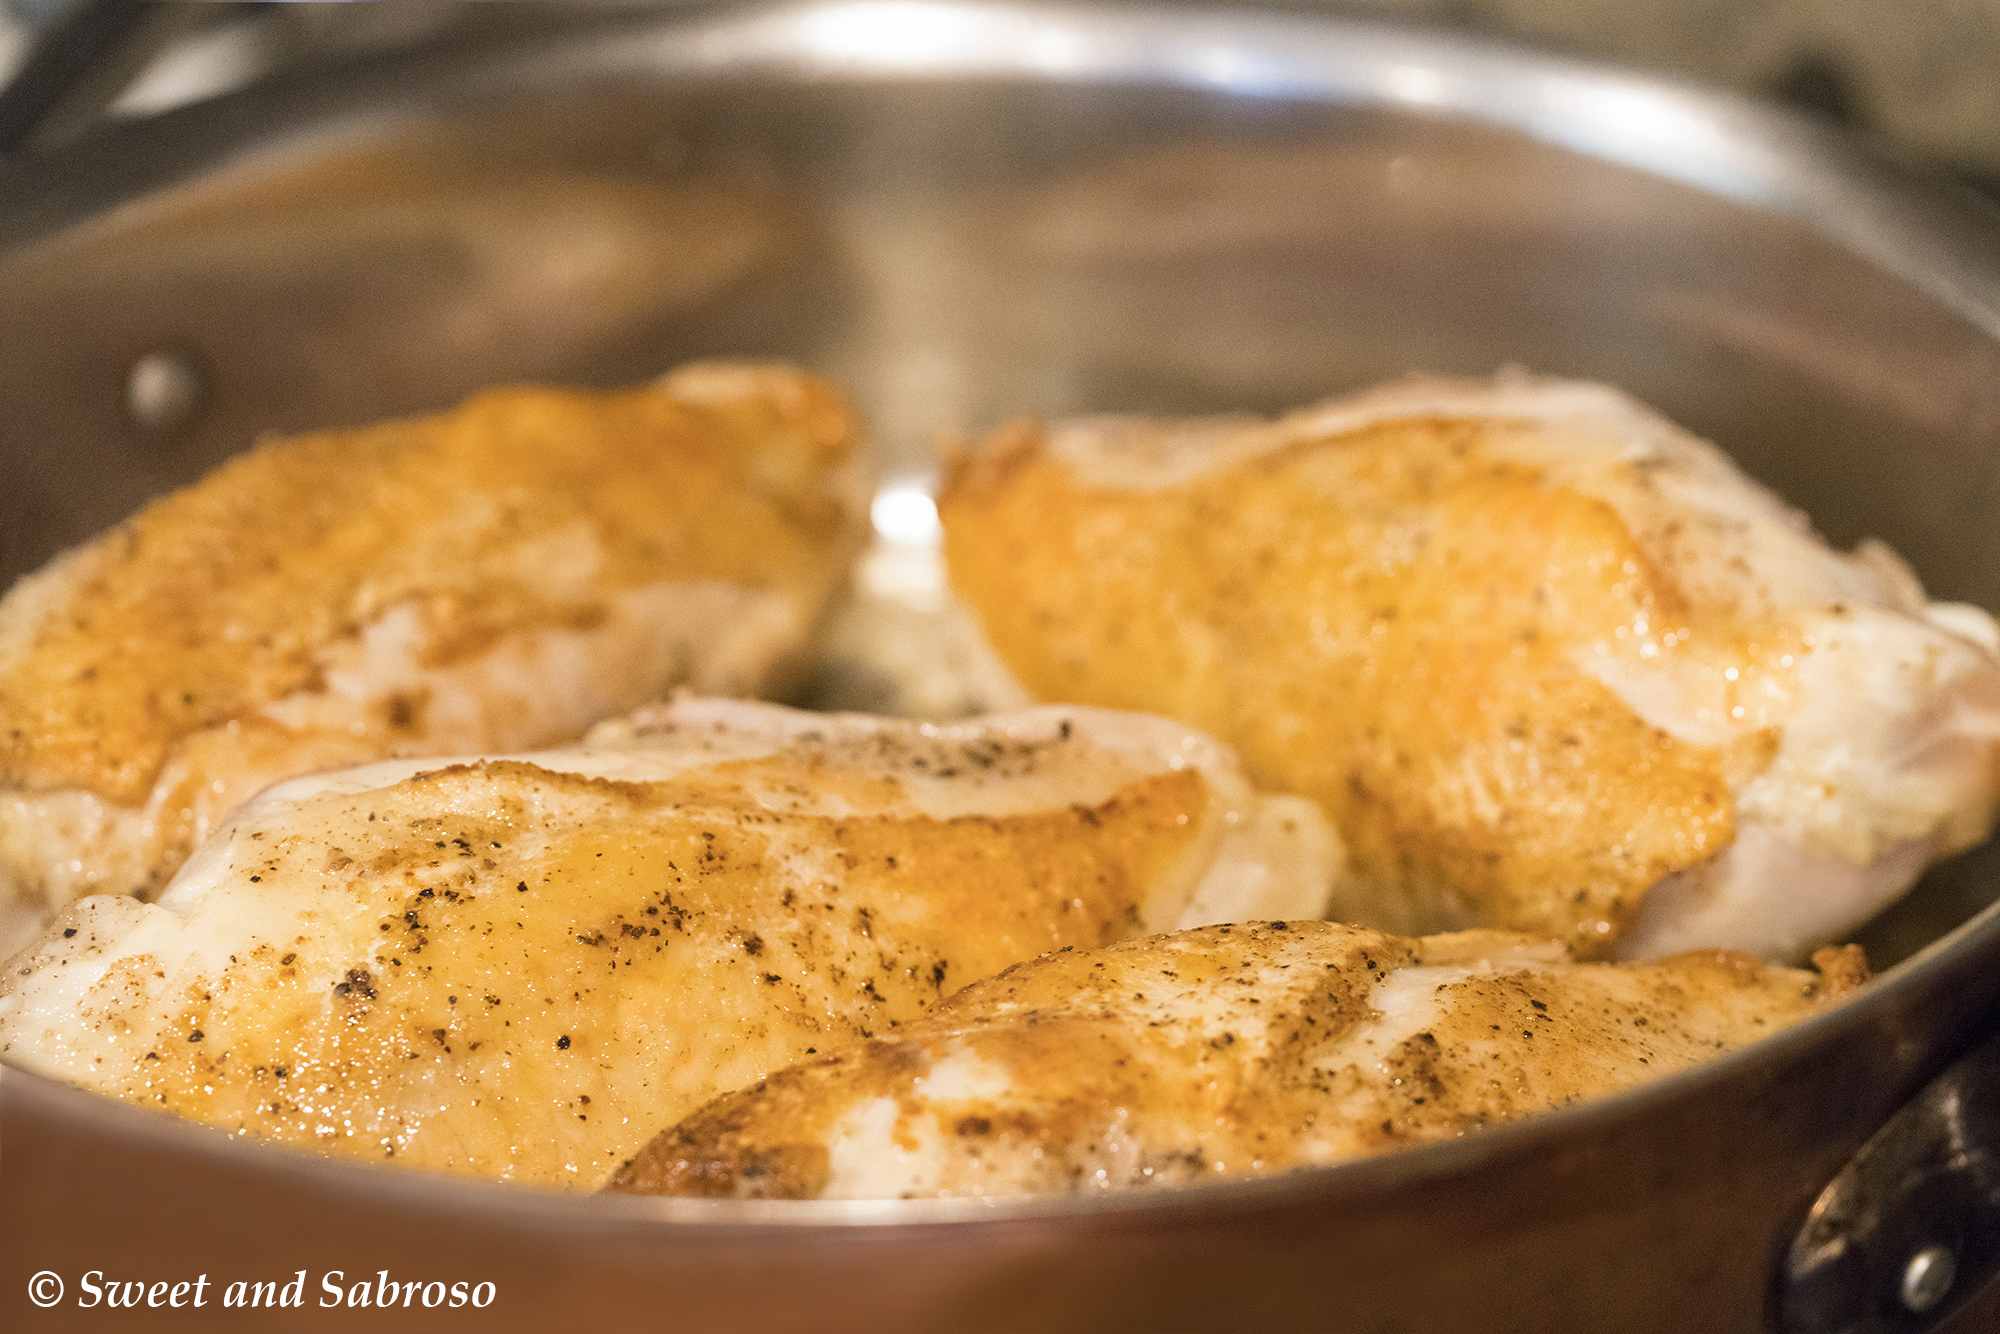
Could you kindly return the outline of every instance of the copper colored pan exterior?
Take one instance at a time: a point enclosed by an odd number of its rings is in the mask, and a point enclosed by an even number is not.
[[[1619,382],[1729,449],[1844,544],[1874,533],[1905,552],[1937,596],[2000,603],[2000,223],[1796,120],[1679,86],[1433,36],[1270,14],[913,3],[588,13],[530,46],[420,51],[102,131],[56,156],[0,164],[0,576],[10,579],[266,432],[439,406],[496,379],[626,380],[704,352],[789,355],[842,378],[873,416],[889,478],[923,475],[936,439],[1029,411],[1272,409],[1413,369],[1484,374],[1504,363]],[[11,1067],[0,1070],[0,1328],[900,1330],[1763,1330],[1786,1322],[1779,1268],[1815,1197],[1879,1125],[2000,1021],[2000,860],[1989,848],[1944,868],[1865,936],[1885,975],[1843,1008],[1728,1058],[1605,1102],[1401,1156],[1202,1192],[1001,1207],[939,1202],[779,1205],[563,1197],[307,1159],[97,1099]],[[298,1307],[222,1307],[231,1282],[290,1284],[302,1270]],[[77,1306],[90,1281],[146,1281],[139,1311]],[[322,1306],[386,1272],[408,1307]],[[430,1282],[495,1285],[484,1307],[421,1304]],[[65,1284],[54,1306],[29,1301],[43,1270]]]

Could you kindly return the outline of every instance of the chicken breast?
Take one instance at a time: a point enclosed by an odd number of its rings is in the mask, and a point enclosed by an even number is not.
[[[797,656],[862,543],[867,503],[855,421],[828,384],[786,366],[709,363],[688,366],[647,387],[605,394],[518,387],[487,392],[440,416],[267,442],[16,585],[0,603],[0,905],[55,908],[86,892],[153,893],[228,809],[277,778],[390,756],[518,749],[573,740],[595,721],[657,698],[678,681],[715,693],[762,690]]]
[[[1412,939],[1313,920],[1196,929],[1092,950],[1060,950],[968,987],[901,1031],[809,1060],[718,1100],[648,1143],[607,1185],[612,1192],[768,1198],[1064,1195],[1189,1185],[1337,1162],[1448,1139],[1638,1084],[1753,1040],[1815,1012],[1866,975],[1858,947],[1822,951],[1823,975],[1765,965],[1739,953],[1686,953],[1648,964],[1570,964],[1560,943],[1486,931]]]
[[[1506,375],[1488,383],[1418,380],[1265,421],[1096,419],[1006,428],[955,464],[940,500],[950,572],[999,653],[1034,695],[1167,713],[1236,746],[1255,782],[1319,799],[1348,843],[1354,872],[1335,916],[1406,934],[1485,926],[1557,935],[1585,956],[1641,957],[1718,945],[1787,959],[1843,933],[1899,895],[1931,860],[1979,842],[1992,824],[2000,741],[2000,665],[1994,620],[1974,607],[1929,603],[1912,574],[1880,543],[1843,556],[1717,450],[1607,387]]]
[[[0,981],[0,1056],[88,1088],[249,1135],[351,1157],[554,1185],[596,1186],[659,1128],[721,1093],[816,1052],[906,1025],[963,984],[1054,948],[1099,945],[1221,912],[1323,909],[1335,848],[1311,802],[1258,800],[1221,747],[1162,719],[1054,708],[945,727],[806,714],[755,704],[682,702],[603,729],[581,747],[499,759],[394,761],[278,785],[235,814],[153,905],[110,895],[82,899]]]

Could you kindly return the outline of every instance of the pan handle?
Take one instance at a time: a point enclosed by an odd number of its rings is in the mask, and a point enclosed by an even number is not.
[[[1820,1194],[1785,1257],[1779,1278],[1779,1325],[1788,1334],[1907,1334],[1934,1329],[1952,1316],[2000,1271],[2000,1036],[1962,1057],[1925,1088],[1870,1139]]]

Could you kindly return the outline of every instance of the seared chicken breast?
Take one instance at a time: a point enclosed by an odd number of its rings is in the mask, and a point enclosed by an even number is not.
[[[397,755],[509,750],[573,740],[598,719],[629,710],[683,681],[708,692],[759,691],[797,655],[861,545],[867,503],[855,421],[839,394],[823,381],[779,365],[702,363],[637,389],[602,394],[525,387],[490,391],[438,416],[267,442],[18,584],[0,602],[0,906],[56,908],[84,892],[154,893],[227,810],[277,778]]]
[[[1045,709],[945,726],[806,714],[763,705],[688,701],[600,729],[584,746],[506,758],[392,761],[278,785],[235,813],[153,905],[114,895],[81,899],[0,980],[0,1056],[91,1089],[249,1135],[345,1156],[555,1185],[596,1186],[658,1130],[717,1095],[839,1044],[895,1031],[968,982],[1054,948],[1089,947],[1216,916],[1323,909],[1337,852],[1312,802],[1257,797],[1222,747],[1164,720],[1085,709]]]
[[[617,1192],[762,1198],[1064,1195],[1188,1185],[1347,1160],[1456,1137],[1637,1084],[1751,1041],[1815,1012],[1866,974],[1858,948],[1821,951],[1822,975],[1766,965],[1740,953],[1685,953],[1647,964],[1571,964],[1559,943],[1488,931],[1410,939],[1318,920],[1213,926],[1094,949],[1062,949],[972,985],[900,1031],[808,1060],[719,1099],[655,1138],[608,1183]]]
[[[1979,842],[1991,827],[2000,754],[2000,668],[1994,620],[1974,607],[1929,603],[1912,574],[1880,543],[1842,555],[1717,450],[1609,388],[1509,375],[1488,383],[1419,380],[1269,420],[1100,418],[1007,427],[956,463],[939,500],[951,576],[1000,655],[1034,695],[1166,713],[1234,745],[1257,783],[1319,799],[1349,846],[1353,873],[1334,916],[1408,934],[1485,925],[1558,936],[1585,956],[1643,957],[1704,946],[1792,958],[1863,920],[1904,891],[1929,861]]]

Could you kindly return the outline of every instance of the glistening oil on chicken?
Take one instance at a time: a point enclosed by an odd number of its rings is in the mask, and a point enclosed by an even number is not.
[[[1819,1010],[1866,977],[1858,949],[1822,951],[1816,975],[1724,951],[1690,952],[1643,964],[1571,963],[1559,942],[1493,931],[1410,939],[1317,920],[1206,926],[1092,950],[1061,950],[969,986],[902,1030],[795,1065],[715,1102],[652,1141],[611,1180],[613,1192],[756,1198],[889,1198],[1054,1195],[1181,1186],[1327,1164],[1453,1138],[1640,1083],[1743,1045]]]
[[[778,689],[794,672],[859,546],[866,520],[867,469],[859,422],[831,384],[782,364],[712,362],[687,365],[649,385],[604,394],[524,386],[492,390],[438,416],[268,441],[16,584],[0,602],[0,950],[11,952],[10,927],[89,893],[155,894],[230,808],[283,777],[391,756],[506,751],[561,743],[680,684],[728,694]]]
[[[1086,709],[1029,711],[940,728],[868,718],[807,715],[762,704],[689,702],[642,714],[577,748],[484,761],[399,761],[282,783],[237,812],[153,905],[104,895],[80,900],[0,984],[0,1053],[31,1068],[240,1133],[351,1157],[550,1185],[595,1186],[663,1125],[770,1070],[910,1023],[963,984],[1056,948],[1097,945],[1248,911],[1323,911],[1335,848],[1311,806],[1259,798],[1221,748],[1165,720]]]
[[[1982,609],[1928,601],[1913,574],[1879,542],[1842,555],[1720,452],[1612,389],[1510,374],[1489,382],[1413,380],[1276,418],[1090,419],[1008,426],[957,461],[939,501],[952,577],[1001,656],[1034,696],[1159,712],[1206,730],[1239,750],[1253,781],[1320,800],[1352,852],[1353,870],[1333,915],[1410,935],[1480,926],[1554,934],[1582,956],[1644,958],[1679,949],[1725,947],[1792,960],[1852,929],[1903,893],[1928,863],[1987,837],[2000,773],[2000,632]]]
[[[1716,452],[1606,389],[1519,379],[1399,387],[1270,422],[1101,420],[1009,428],[956,465],[941,500],[952,579],[972,614],[940,601],[937,621],[992,640],[944,645],[979,690],[939,691],[899,645],[862,674],[884,700],[1044,695],[1042,708],[926,724],[690,698],[604,723],[578,746],[420,755],[282,782],[226,816],[158,898],[83,897],[0,980],[0,1056],[126,1100],[327,1154],[560,1187],[743,1197],[1051,1194],[1195,1184],[1433,1143],[1651,1080],[1815,1014],[1866,978],[1859,950],[1817,949],[1814,973],[1786,967],[1903,890],[1927,860],[1985,836],[1995,800],[2000,674],[1990,617],[1932,603],[1885,548],[1841,557]],[[835,656],[872,635],[851,609],[833,625]]]

